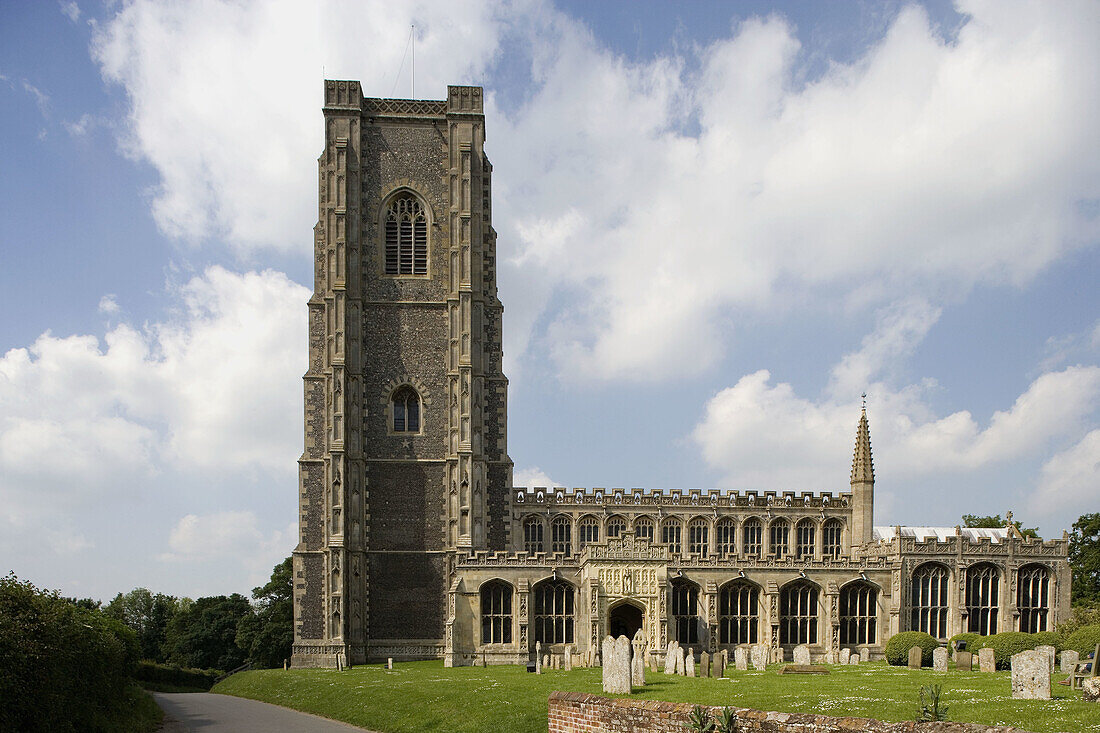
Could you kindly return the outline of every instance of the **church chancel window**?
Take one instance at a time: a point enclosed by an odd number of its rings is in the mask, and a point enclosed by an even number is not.
[[[758,643],[758,620],[759,590],[757,586],[743,581],[736,581],[723,586],[719,598],[719,637],[722,644]]]
[[[910,630],[927,632],[938,639],[947,639],[948,591],[948,571],[942,565],[927,564],[920,567],[913,573],[910,592],[911,620]]]
[[[385,275],[427,275],[428,226],[426,213],[419,199],[410,193],[402,193],[391,200],[384,217],[385,259]]]
[[[1028,565],[1018,570],[1017,587],[1017,609],[1020,614],[1019,631],[1029,633],[1035,633],[1047,630],[1047,617],[1049,606],[1049,575],[1047,569],[1039,565]]]
[[[574,642],[574,587],[561,580],[547,580],[537,584],[534,588],[534,640],[543,644],[566,644]]]
[[[699,622],[697,613],[699,588],[695,584],[685,580],[675,580],[672,584],[671,620],[675,639],[682,645],[698,644],[699,638],[698,630]]]
[[[877,591],[870,583],[856,582],[843,587],[839,597],[840,645],[864,645],[876,643],[877,621]]]
[[[999,574],[996,568],[989,564],[980,564],[968,568],[966,572],[966,606],[968,614],[967,631],[987,635],[996,634],[998,629],[999,591]]]
[[[512,640],[512,588],[505,583],[498,581],[491,581],[482,586],[481,593],[482,644],[509,644]]]
[[[412,387],[405,385],[394,392],[391,402],[392,422],[392,432],[397,433],[420,433],[420,402],[419,395]]]
[[[818,587],[806,581],[797,581],[786,586],[781,590],[779,599],[780,625],[780,644],[814,644],[818,642]]]

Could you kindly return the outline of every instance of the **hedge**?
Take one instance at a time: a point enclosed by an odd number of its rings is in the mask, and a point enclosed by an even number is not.
[[[894,634],[888,641],[884,650],[886,659],[891,665],[900,666],[908,664],[908,654],[911,647],[919,645],[922,649],[922,666],[931,666],[934,649],[940,646],[939,642],[927,632],[907,631]]]
[[[143,660],[135,665],[134,678],[143,683],[150,683],[154,686],[166,685],[178,688],[186,688],[208,690],[212,687],[221,672],[217,670],[186,669],[173,665],[165,665]]]
[[[1064,648],[1078,651],[1082,659],[1094,651],[1097,644],[1100,644],[1100,625],[1090,625],[1081,627],[1066,639]]]
[[[1036,639],[1035,635],[1022,632],[1005,632],[987,636],[982,648],[993,648],[997,669],[1010,669],[1012,656],[1023,651],[1032,650],[1043,642]]]
[[[975,633],[962,633],[951,637],[948,643],[948,647],[953,658],[957,641],[966,641],[966,651],[976,654],[977,650],[981,648],[988,637]]]

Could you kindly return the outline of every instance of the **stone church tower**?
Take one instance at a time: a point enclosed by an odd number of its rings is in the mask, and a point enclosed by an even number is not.
[[[358,81],[324,81],[325,147],[318,161],[319,213],[314,233],[315,289],[309,301],[309,366],[305,377],[305,445],[300,464],[300,541],[293,555],[295,610],[294,666],[331,666],[386,658],[438,658],[443,656],[448,591],[454,580],[455,552],[502,549],[509,545],[511,466],[506,450],[507,381],[501,369],[501,305],[496,292],[496,236],[491,223],[491,166],[482,149],[485,135],[482,88],[450,86],[446,101],[363,99]]]

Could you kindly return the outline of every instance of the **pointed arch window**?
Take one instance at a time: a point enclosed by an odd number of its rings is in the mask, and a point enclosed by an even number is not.
[[[860,645],[875,644],[877,639],[877,589],[869,583],[858,581],[845,586],[841,591],[839,599],[840,645]]]
[[[578,525],[579,545],[583,547],[591,543],[595,543],[599,542],[600,527],[599,522],[594,516],[586,516],[580,520]]]
[[[927,632],[938,639],[947,639],[948,593],[948,572],[945,567],[935,564],[927,564],[919,567],[913,574],[911,582],[910,602],[911,606],[911,621],[910,630]]]
[[[719,637],[722,644],[758,643],[759,590],[757,586],[744,581],[736,581],[723,586],[719,598]]]
[[[1034,633],[1047,631],[1047,618],[1049,607],[1049,574],[1047,569],[1039,565],[1028,565],[1018,570],[1017,595],[1017,608],[1020,614],[1019,628],[1021,632]]]
[[[682,550],[682,527],[680,521],[676,519],[668,519],[662,524],[661,531],[661,539],[662,543],[667,545],[670,554],[680,554]]]
[[[574,643],[574,587],[563,580],[547,580],[534,585],[534,641],[544,644]]]
[[[796,527],[796,557],[801,558],[813,558],[815,553],[816,537],[816,529],[813,520],[807,519],[799,521]]]
[[[614,516],[607,520],[606,528],[607,538],[617,538],[626,530],[626,520],[619,516]]]
[[[689,541],[689,553],[700,556],[708,554],[709,534],[709,526],[706,519],[700,518],[696,518],[690,522],[688,529]]]
[[[636,538],[643,539],[650,543],[653,543],[655,530],[655,525],[652,519],[645,517],[640,517],[635,520],[634,529]]]
[[[413,194],[406,192],[397,195],[390,201],[384,215],[384,225],[385,275],[427,275],[428,223],[425,208],[419,199]]]
[[[544,547],[543,524],[541,518],[536,516],[530,516],[525,519],[523,524],[524,540],[524,548],[526,552],[531,553],[544,552]]]
[[[751,517],[742,524],[742,551],[744,556],[749,557],[759,557],[762,551],[762,523],[757,517]]]
[[[814,644],[818,642],[818,587],[807,581],[797,581],[784,587],[780,592],[779,604],[780,622],[780,644]]]
[[[563,553],[568,555],[572,553],[571,536],[571,520],[569,516],[565,515],[560,515],[553,520],[551,527],[551,551],[554,553]]]
[[[421,428],[420,410],[421,404],[419,394],[410,385],[404,385],[395,391],[391,399],[391,405],[392,421],[391,425],[393,433],[419,433]]]
[[[681,645],[698,644],[699,640],[699,631],[698,604],[699,586],[687,580],[675,580],[672,584],[671,620],[673,624],[675,638]]]
[[[966,589],[965,594],[968,616],[967,631],[984,635],[997,634],[998,626],[999,596],[999,574],[996,568],[989,564],[980,564],[968,568],[966,572]]]
[[[785,519],[777,519],[772,522],[770,526],[770,554],[776,557],[782,557],[789,554],[790,525]]]
[[[716,550],[722,556],[728,556],[736,554],[736,526],[732,519],[726,518],[719,521],[716,525]]]
[[[822,533],[823,556],[836,559],[840,557],[842,546],[841,534],[842,528],[841,522],[835,519],[830,519],[824,523]]]
[[[512,640],[512,588],[504,582],[498,581],[491,581],[481,587],[481,598],[482,644],[509,644]]]

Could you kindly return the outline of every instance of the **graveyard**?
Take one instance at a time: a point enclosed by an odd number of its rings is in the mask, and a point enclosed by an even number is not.
[[[941,684],[950,721],[1013,726],[1037,733],[1060,731],[1100,731],[1100,707],[1082,701],[1082,692],[1056,683],[1068,676],[1059,669],[1049,676],[1051,699],[1014,699],[1011,671],[981,671],[975,656],[973,671],[961,671],[948,659],[946,672],[930,666],[915,668],[878,662],[820,665],[828,674],[781,673],[793,662],[767,664],[764,670],[754,669],[751,658],[742,670],[731,657],[720,678],[665,673],[665,660],[644,670],[645,686],[636,685],[638,671],[629,666],[624,675],[632,681],[631,694],[605,693],[603,668],[575,666],[567,671],[559,659],[533,673],[521,666],[503,666],[445,668],[440,661],[398,663],[388,670],[385,665],[360,665],[338,671],[329,669],[261,670],[239,673],[217,685],[212,691],[271,702],[387,733],[409,731],[498,731],[543,732],[547,730],[547,700],[554,690],[652,701],[752,708],[758,710],[874,718],[887,721],[914,721],[920,687]],[[697,675],[703,674],[701,662],[692,666]]]

